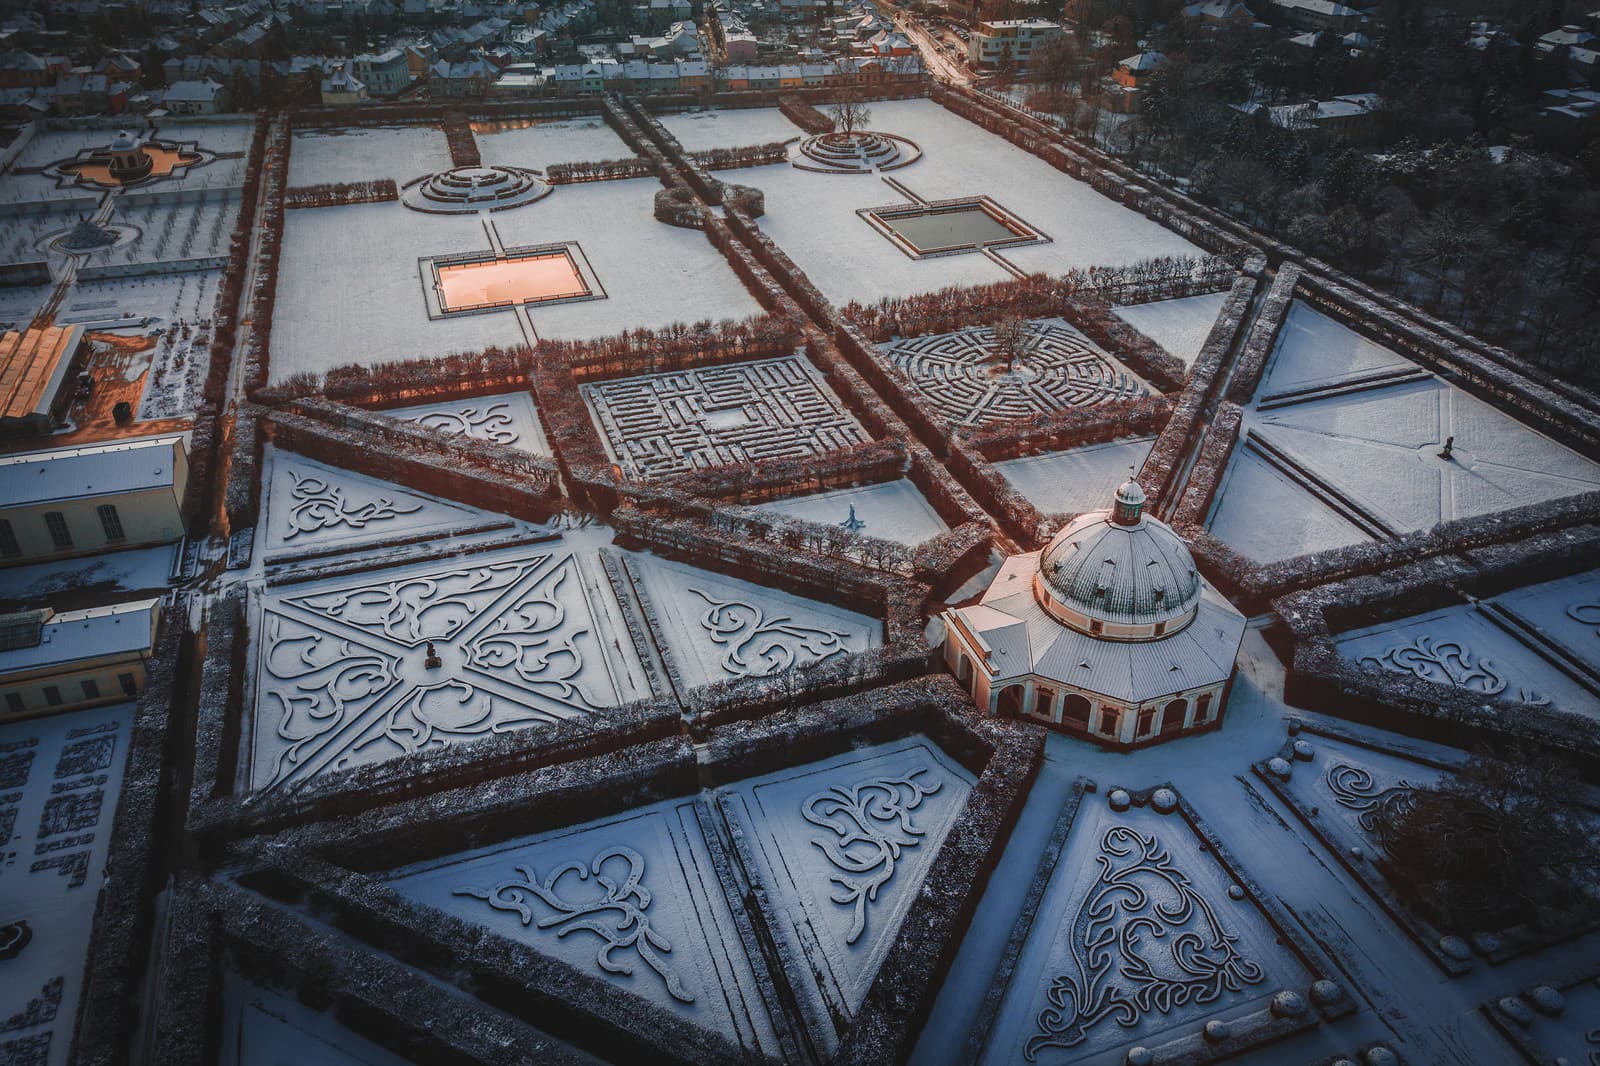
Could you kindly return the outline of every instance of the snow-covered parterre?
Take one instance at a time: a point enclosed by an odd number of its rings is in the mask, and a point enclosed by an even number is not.
[[[0,179],[0,268],[0,589],[0,1063],[782,1063],[1325,1064],[1576,1062],[1595,1056],[1600,946],[1600,643],[1600,399],[1140,176],[1032,115],[973,89],[900,83],[871,103],[871,133],[827,134],[828,90],[798,86],[683,108],[630,95],[289,110],[144,129],[37,128]],[[141,145],[177,151],[171,173],[142,175]]]

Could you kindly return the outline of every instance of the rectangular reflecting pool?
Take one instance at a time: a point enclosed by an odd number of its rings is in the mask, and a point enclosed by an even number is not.
[[[437,286],[441,308],[446,313],[510,304],[532,303],[586,296],[590,291],[575,263],[565,250],[511,258],[437,266]]]
[[[922,253],[976,245],[1019,236],[977,204],[962,207],[895,216],[881,216],[886,225],[903,237]]]
[[[915,258],[964,252],[980,252],[988,247],[1011,247],[1048,241],[1046,237],[985,195],[962,200],[906,204],[859,210],[858,214],[910,257]]]

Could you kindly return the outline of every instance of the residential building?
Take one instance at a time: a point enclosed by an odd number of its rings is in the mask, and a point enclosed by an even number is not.
[[[1295,27],[1306,30],[1328,30],[1342,34],[1359,28],[1364,16],[1356,8],[1330,0],[1270,0],[1270,8],[1273,14]]]
[[[345,106],[358,104],[368,99],[367,86],[350,73],[344,61],[335,61],[320,82],[320,99],[323,106]]]
[[[390,49],[381,53],[358,55],[353,59],[354,76],[365,84],[369,95],[383,97],[396,95],[410,85],[413,79],[405,52],[399,49]]]
[[[226,112],[229,99],[226,87],[210,78],[200,80],[175,82],[168,87],[163,98],[163,106],[171,113],[177,115],[205,115]]]
[[[977,28],[972,31],[968,43],[968,59],[975,66],[994,68],[1007,57],[1019,67],[1026,67],[1034,52],[1043,45],[1060,37],[1063,29],[1059,23],[1040,19],[1012,19],[980,22]]]

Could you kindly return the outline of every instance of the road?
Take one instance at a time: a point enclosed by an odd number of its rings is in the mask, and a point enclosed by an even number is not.
[[[897,27],[908,36],[921,52],[924,63],[929,72],[941,80],[958,85],[972,85],[975,79],[962,62],[953,58],[942,48],[938,40],[911,14],[897,9],[890,9],[890,13]]]

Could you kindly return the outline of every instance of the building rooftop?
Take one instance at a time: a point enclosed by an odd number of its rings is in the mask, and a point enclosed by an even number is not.
[[[18,454],[0,457],[0,500],[6,508],[19,508],[70,499],[171,487],[175,484],[174,445],[182,439],[178,434],[79,447]]]
[[[149,654],[154,642],[156,615],[160,600],[152,599],[55,614],[38,626],[38,643],[0,650],[0,676],[22,674],[82,661],[139,653]]]

